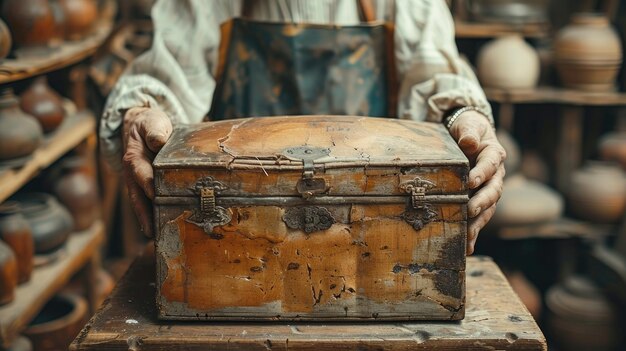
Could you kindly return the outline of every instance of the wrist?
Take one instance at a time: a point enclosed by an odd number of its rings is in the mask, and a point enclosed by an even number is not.
[[[479,108],[475,106],[464,106],[458,108],[452,109],[443,120],[443,123],[449,131],[455,125],[458,119],[462,116],[470,115],[471,114],[476,115],[480,115],[483,120],[489,124],[494,130],[495,128],[492,118],[488,114],[484,112]]]

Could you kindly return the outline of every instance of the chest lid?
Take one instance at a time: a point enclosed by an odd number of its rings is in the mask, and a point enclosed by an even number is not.
[[[425,180],[427,194],[462,194],[467,192],[466,183],[470,164],[442,124],[382,118],[339,116],[287,116],[240,119],[181,126],[174,131],[170,139],[154,160],[156,196],[192,196],[194,184],[207,175],[225,185],[219,196],[280,196],[343,195],[407,195],[403,185],[416,179]]]

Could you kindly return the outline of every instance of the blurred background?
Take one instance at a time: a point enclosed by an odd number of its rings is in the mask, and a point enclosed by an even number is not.
[[[499,137],[508,152],[506,186],[494,219],[481,234],[475,254],[492,256],[545,334],[552,350],[625,350],[626,257],[626,72],[623,68],[623,52],[626,27],[626,3],[614,0],[452,0],[447,2],[455,19],[457,44],[462,55],[472,64],[493,108]],[[153,30],[150,18],[152,0],[3,0],[0,15],[0,246],[0,350],[65,350],[123,274],[134,257],[143,251],[147,242],[141,235],[120,176],[98,157],[97,124],[105,99],[130,61],[150,47]]]

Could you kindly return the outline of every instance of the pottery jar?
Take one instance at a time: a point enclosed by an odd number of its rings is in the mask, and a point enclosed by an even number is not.
[[[66,241],[74,226],[72,217],[66,208],[65,208],[51,195],[43,193],[30,193],[15,195],[15,200],[19,202],[24,216],[31,227],[34,239],[35,251],[38,254],[44,254],[52,252],[61,247]]]
[[[515,35],[512,35],[493,40],[482,47],[478,55],[477,61],[478,75],[481,84],[486,87],[490,87],[508,89],[526,89],[535,87],[539,79],[540,69],[540,62],[539,57],[534,48],[527,44],[523,38]]]
[[[26,283],[30,278],[33,268],[34,242],[30,226],[21,213],[18,203],[13,201],[6,201],[0,205],[0,238],[9,246],[15,254],[18,262],[18,283]]]
[[[6,57],[9,53],[12,45],[12,37],[10,32],[5,22],[0,19],[0,59],[2,59]]]
[[[571,20],[570,24],[558,32],[554,45],[556,67],[564,86],[575,89],[590,91],[609,91],[614,89],[615,81],[622,62],[622,44],[617,32],[613,29],[605,16],[598,14],[583,13],[574,15]]]
[[[74,40],[79,40],[90,34],[98,17],[98,7],[95,0],[58,0],[62,8],[65,15],[65,35],[67,39]]]
[[[16,287],[18,282],[18,275],[17,260],[14,253],[8,245],[1,241],[0,242],[0,305],[3,305],[13,301]]]
[[[551,287],[546,294],[546,305],[548,309],[547,326],[551,337],[560,349],[571,351],[593,350],[598,351],[610,351],[615,350],[620,341],[620,333],[616,313],[617,308],[612,306],[600,289],[587,278],[580,276],[568,278],[564,283]]]
[[[65,113],[63,108],[61,96],[49,87],[46,76],[40,76],[34,80],[28,89],[21,94],[20,99],[20,106],[22,110],[36,118],[42,126],[44,133],[49,133],[55,130],[63,121]]]
[[[48,0],[4,0],[2,8],[2,17],[7,23],[12,33],[14,42],[18,46],[34,46],[47,45],[50,41],[54,32],[54,19],[51,7],[49,5]]]
[[[10,345],[6,350],[7,351],[33,351],[33,346],[29,339],[23,336],[18,336]]]
[[[626,210],[626,177],[624,171],[616,164],[601,162],[588,162],[586,166],[576,171],[572,175],[571,182],[568,195],[571,211],[577,216],[583,219],[602,223],[619,221],[622,218]]]
[[[600,155],[603,160],[607,161],[618,162],[621,166],[624,171],[626,171],[626,130],[621,132],[616,132],[610,133],[604,136],[600,139],[599,146]]]
[[[544,223],[558,219],[562,215],[563,209],[563,199],[559,193],[546,186],[541,183],[526,179],[522,174],[517,174],[505,179],[503,193],[497,205],[497,209],[489,225],[500,227],[504,226],[525,225]]]
[[[31,340],[35,350],[40,351],[67,350],[70,344],[79,333],[84,324],[87,320],[87,303],[84,298],[73,294],[61,294],[52,298],[22,333]]]
[[[43,137],[42,129],[36,119],[20,110],[18,100],[11,88],[5,88],[0,91],[0,162],[5,163],[23,163],[24,158],[37,149],[41,142]]]
[[[69,211],[73,218],[75,231],[81,231],[90,227],[96,219],[100,217],[100,212],[98,191],[96,182],[92,174],[90,174],[83,159],[79,157],[74,157],[62,160],[59,166],[61,172],[59,177],[53,186],[53,192],[58,199]]]
[[[468,0],[469,9],[473,19],[480,21],[490,22],[521,23],[528,23],[545,22],[547,19],[547,15],[549,0]]]

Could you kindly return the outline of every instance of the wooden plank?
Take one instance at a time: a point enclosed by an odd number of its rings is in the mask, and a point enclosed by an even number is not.
[[[91,36],[79,41],[67,41],[63,43],[58,47],[47,49],[43,52],[26,52],[20,55],[18,51],[18,58],[13,59],[9,58],[3,60],[0,64],[0,84],[5,84],[64,68],[81,61],[95,53],[96,51],[105,40],[110,32],[111,27],[100,27]]]
[[[175,349],[196,350],[356,350],[484,350],[488,349],[507,350],[547,350],[545,339],[532,317],[512,290],[502,273],[491,259],[483,257],[469,257],[467,263],[467,314],[464,320],[457,322],[425,322],[413,323],[393,322],[349,323],[290,323],[268,322],[259,323],[207,322],[192,323],[158,321],[154,297],[155,291],[155,260],[153,254],[147,254],[136,261],[119,283],[109,299],[85,327],[72,344],[70,350],[171,350]]]
[[[583,106],[622,106],[626,105],[626,93],[616,92],[589,92],[553,87],[548,87],[544,86],[533,89],[528,89],[510,90],[494,88],[484,88],[485,92],[489,100],[493,102],[515,104],[563,104]]]
[[[43,306],[59,289],[63,287],[76,272],[89,261],[104,240],[104,232],[102,223],[98,221],[90,228],[84,232],[74,233],[67,242],[64,251],[58,260],[48,265],[36,268],[33,273],[30,281],[18,287],[15,294],[16,299],[9,304],[0,307],[0,346],[8,347],[21,330],[32,320]]]
[[[487,38],[491,38],[514,34],[518,34],[528,38],[544,38],[548,36],[549,32],[549,25],[538,23],[522,24],[518,25],[507,23],[490,23],[468,22],[459,20],[455,20],[455,28],[456,38],[464,39]]]
[[[41,171],[54,162],[89,136],[95,132],[96,123],[95,118],[89,111],[82,111],[71,115],[65,119],[59,129],[34,152],[31,159],[21,168],[0,170],[0,203],[7,199]]]

